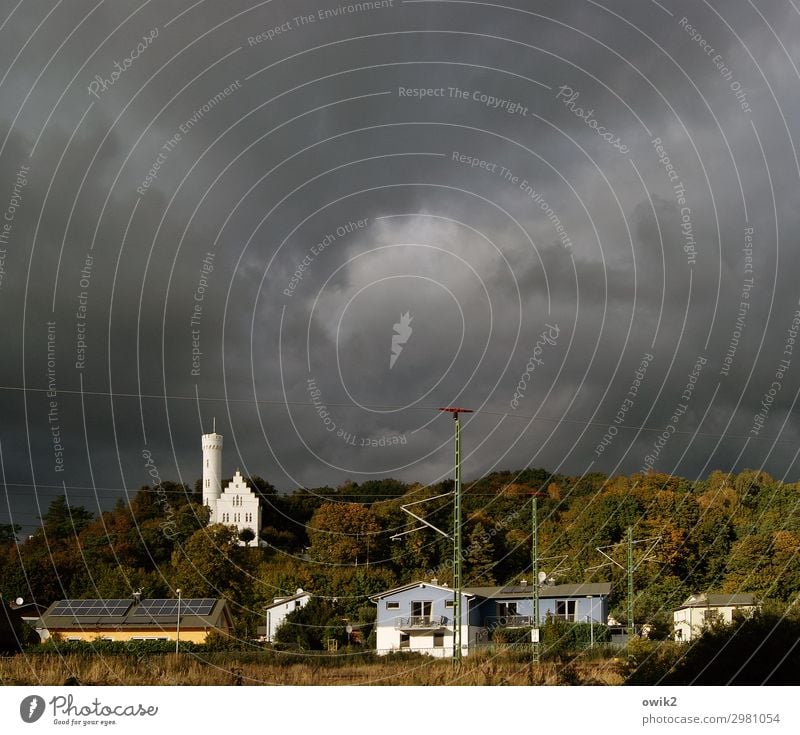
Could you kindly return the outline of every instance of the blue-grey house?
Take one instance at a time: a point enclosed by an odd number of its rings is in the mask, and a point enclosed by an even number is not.
[[[579,583],[581,584],[541,585],[539,591],[539,622],[543,624],[548,616],[568,622],[593,622],[597,624],[605,624],[608,616],[608,605],[607,600],[611,587],[610,583]],[[465,590],[481,598],[479,607],[482,624],[488,629],[522,627],[531,626],[533,586],[525,585],[498,587],[472,587]]]
[[[422,652],[435,656],[450,657],[453,651],[453,634],[454,594],[453,589],[435,582],[415,582],[381,593],[370,598],[377,606],[376,629],[377,633],[376,648],[379,653],[388,653],[395,650],[406,650]],[[461,606],[462,614],[462,653],[466,654],[478,636],[481,628],[478,598],[463,589]]]
[[[433,582],[415,582],[381,593],[370,598],[377,606],[376,628],[377,632],[376,648],[380,654],[398,650],[411,650],[438,656],[452,656],[454,595],[452,588]],[[488,633],[494,630],[530,627],[532,623],[532,585],[523,584],[503,587],[467,587],[462,590],[462,655],[488,641]],[[570,622],[592,622],[605,625],[608,617],[608,598],[611,588],[610,583],[580,583],[582,584],[541,585],[539,589],[539,617],[542,625],[548,616]]]

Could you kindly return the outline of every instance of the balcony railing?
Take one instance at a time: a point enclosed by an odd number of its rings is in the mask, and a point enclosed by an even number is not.
[[[492,629],[497,628],[512,628],[529,626],[531,623],[531,616],[509,615],[504,616],[490,616],[486,618],[485,627]]]
[[[406,617],[400,617],[396,618],[396,628],[409,629],[436,629],[445,627],[446,623],[446,618],[442,616],[410,616]]]

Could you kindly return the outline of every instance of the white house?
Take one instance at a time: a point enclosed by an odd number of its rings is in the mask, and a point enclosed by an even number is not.
[[[713,623],[719,622],[728,624],[732,623],[734,612],[750,616],[759,606],[753,594],[746,593],[726,594],[705,594],[691,595],[684,603],[673,612],[674,632],[675,641],[689,641],[702,634],[703,630]]]
[[[255,538],[246,545],[258,547],[262,525],[262,511],[259,497],[248,485],[238,470],[223,492],[221,485],[221,473],[223,436],[214,432],[202,436],[203,464],[203,502],[211,511],[210,524],[220,523],[235,526],[238,532],[248,529],[253,532]]]
[[[295,594],[289,597],[275,597],[273,603],[264,607],[265,615],[265,625],[263,629],[260,625],[258,632],[263,635],[262,641],[273,642],[275,638],[275,634],[282,623],[288,614],[297,609],[304,607],[312,597],[311,593],[305,591],[301,588],[298,588]]]
[[[376,629],[376,651],[380,654],[403,650],[416,651],[439,657],[452,657],[454,633],[454,592],[452,588],[433,582],[415,582],[369,597],[377,606]],[[478,639],[480,628],[475,595],[462,591],[461,613],[462,617],[461,635],[462,643],[462,655],[467,655]]]

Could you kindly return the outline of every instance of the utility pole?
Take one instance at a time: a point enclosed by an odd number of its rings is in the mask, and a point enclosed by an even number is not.
[[[178,595],[177,606],[176,634],[175,654],[178,654],[179,652],[180,623],[181,603],[181,597],[182,591],[179,587],[176,591]]]
[[[532,615],[531,620],[532,626],[531,633],[532,655],[532,663],[537,665],[540,661],[540,643],[539,638],[540,634],[539,623],[539,599],[540,595],[539,584],[538,526],[538,519],[537,515],[538,505],[536,493],[532,498]]]
[[[632,640],[635,633],[633,614],[634,596],[634,584],[633,575],[634,571],[633,554],[633,527],[629,526],[627,530],[627,585],[628,589],[627,604],[628,632],[629,640]]]
[[[455,443],[454,487],[453,556],[454,625],[453,644],[453,666],[459,666],[462,655],[462,575],[461,571],[462,561],[462,533],[461,484],[461,464],[460,413],[472,413],[471,409],[447,407],[438,409],[442,411],[452,413],[454,417]]]

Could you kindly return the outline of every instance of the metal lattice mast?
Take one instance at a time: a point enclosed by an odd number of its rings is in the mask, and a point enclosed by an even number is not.
[[[631,638],[635,632],[633,614],[634,592],[634,586],[633,575],[634,571],[633,556],[633,529],[630,525],[627,530],[627,578],[628,594],[627,603],[628,633]]]
[[[532,624],[531,638],[532,644],[532,662],[537,665],[540,661],[539,624],[539,598],[540,594],[539,585],[539,568],[538,537],[537,496],[533,494],[532,501],[532,616],[531,620]]]
[[[459,413],[454,413],[455,435],[455,460],[454,511],[454,553],[453,580],[455,600],[454,605],[454,645],[453,658],[455,663],[459,662],[461,658],[462,620],[462,597],[461,593],[462,585],[461,569],[462,553],[461,471],[460,422]]]
[[[453,413],[454,417],[455,441],[454,486],[453,555],[453,577],[454,609],[453,624],[454,628],[453,641],[453,665],[459,665],[462,655],[462,515],[461,502],[462,498],[461,477],[461,462],[460,413],[471,413],[471,409],[455,408],[442,408],[441,411]]]

